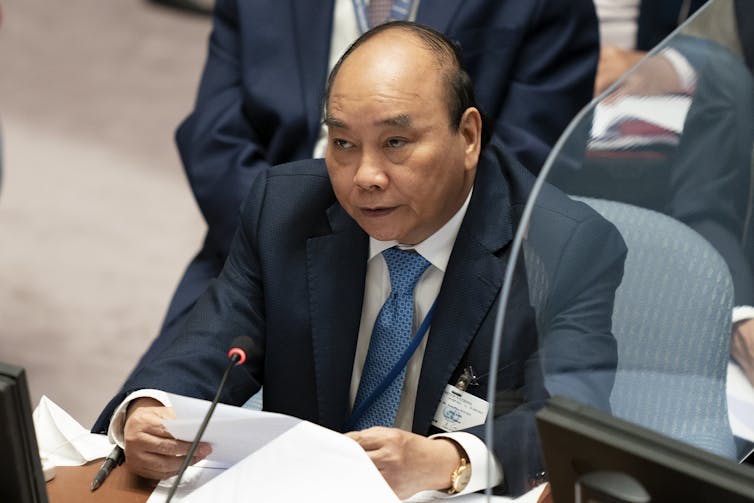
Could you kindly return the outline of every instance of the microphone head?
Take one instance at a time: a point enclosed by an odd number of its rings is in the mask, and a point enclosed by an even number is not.
[[[232,359],[235,356],[239,357],[236,365],[240,365],[244,363],[253,350],[254,343],[252,338],[246,335],[242,335],[235,338],[232,343],[231,348],[228,353],[228,357]]]

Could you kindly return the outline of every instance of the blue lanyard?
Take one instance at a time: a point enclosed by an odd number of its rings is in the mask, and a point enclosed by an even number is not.
[[[391,7],[389,20],[407,20],[413,6],[414,0],[393,0]],[[367,13],[366,0],[352,0],[356,16],[359,32],[362,34],[370,29]]]
[[[437,304],[437,298],[433,303],[411,342],[402,355],[391,370],[369,396],[356,406],[351,415],[344,424],[342,431],[351,431],[358,420],[363,414],[372,404],[390,385],[403,370],[425,336],[431,323],[431,320]]]

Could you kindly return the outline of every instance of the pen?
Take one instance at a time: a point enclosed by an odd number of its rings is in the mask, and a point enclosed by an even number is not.
[[[117,445],[104,460],[103,463],[92,481],[90,485],[90,490],[94,491],[101,486],[101,485],[109,475],[113,468],[121,464],[124,458],[124,453],[122,448]]]

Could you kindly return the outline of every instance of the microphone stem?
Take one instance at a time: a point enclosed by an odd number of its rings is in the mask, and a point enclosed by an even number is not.
[[[215,409],[227,378],[232,367],[237,363],[240,358],[236,353],[231,358],[229,363],[225,371],[215,396],[203,421],[177,474],[176,478],[166,499],[166,503],[170,503],[179,485],[185,471],[190,464],[202,436]]]

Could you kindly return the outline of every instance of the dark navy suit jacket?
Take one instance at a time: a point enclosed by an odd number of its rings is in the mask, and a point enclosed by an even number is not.
[[[241,405],[264,384],[264,408],[308,420],[341,431],[350,412],[349,390],[362,308],[368,251],[368,237],[335,200],[323,160],[307,160],[277,167],[261,173],[243,207],[242,221],[222,272],[199,300],[173,343],[136,370],[117,399],[122,400],[127,392],[142,388],[155,388],[211,400],[227,361],[226,352],[234,336],[250,334],[257,344],[248,364],[233,370],[221,400]],[[548,185],[534,214],[547,243],[540,243],[546,260],[552,301],[547,303],[547,331],[538,338],[522,260],[514,279],[497,375],[495,451],[505,469],[504,490],[517,494],[527,490],[526,481],[543,468],[533,415],[549,395],[544,377],[574,375],[573,383],[558,386],[554,391],[606,409],[617,356],[611,329],[611,314],[615,289],[621,281],[625,247],[616,229],[587,206],[570,200]],[[490,349],[496,309],[511,242],[534,177],[497,147],[486,148],[478,169],[474,191],[447,267],[428,339],[417,391],[412,431],[425,435],[435,432],[430,423],[446,384],[453,383],[470,364],[483,381],[470,391],[486,399]],[[468,430],[483,438],[483,426]]]
[[[640,4],[636,45],[637,50],[649,51],[669,35],[708,0],[642,0]]]

